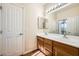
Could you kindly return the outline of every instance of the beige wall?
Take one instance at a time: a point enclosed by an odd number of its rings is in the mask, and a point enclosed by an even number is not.
[[[76,6],[64,9],[58,12],[57,13],[57,19],[61,19],[69,17],[78,16],[79,14],[79,5]]]
[[[39,4],[26,4],[26,6],[24,8],[24,19],[25,17],[24,24],[24,28],[23,26],[24,30],[24,34],[25,44],[26,49],[25,47],[25,52],[28,52],[37,48],[37,42],[36,35],[38,31],[37,23],[37,19],[39,16],[43,16],[43,6],[42,6]],[[40,31],[41,31],[41,30],[40,29]]]
[[[46,14],[46,18],[48,19],[48,29],[46,31],[51,33],[54,32],[52,33],[56,32],[56,28],[55,30],[56,26],[56,22],[55,18],[56,20],[55,14]]]

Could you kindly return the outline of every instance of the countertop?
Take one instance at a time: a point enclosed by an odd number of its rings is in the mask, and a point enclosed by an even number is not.
[[[38,33],[37,36],[38,36],[50,39],[51,40],[55,41],[69,45],[74,47],[79,48],[79,36],[75,36],[67,35],[66,36],[65,38],[64,36],[60,34],[56,34],[46,33],[48,34],[42,33]]]

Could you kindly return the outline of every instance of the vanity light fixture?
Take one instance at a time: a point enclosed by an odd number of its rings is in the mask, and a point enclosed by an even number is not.
[[[57,4],[46,13],[48,13],[57,9],[67,4],[68,3],[59,3]]]

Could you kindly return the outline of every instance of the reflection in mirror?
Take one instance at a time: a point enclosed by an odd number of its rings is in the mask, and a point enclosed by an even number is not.
[[[58,30],[59,34],[66,34],[67,25],[66,20],[67,19],[62,19],[64,20],[59,20],[58,23]]]
[[[61,3],[57,3],[55,4],[50,5],[52,4],[50,4],[46,5],[45,10],[46,8],[45,13],[46,11],[45,16],[48,20],[48,28],[47,32],[50,33],[60,34],[64,34],[65,32],[66,35],[79,36],[79,4],[77,4],[69,3],[71,4],[67,3],[64,5],[66,7],[60,8],[60,7],[62,3],[60,4]],[[66,19],[64,22],[63,19]],[[48,10],[48,14],[47,12]],[[58,7],[58,8],[57,9],[57,7]]]
[[[68,35],[72,35],[79,36],[79,16],[75,16],[71,17],[68,17],[67,20],[67,30],[66,28]]]
[[[72,17],[68,17],[58,20],[60,19],[55,19],[54,21],[54,18],[51,18],[47,21],[49,21],[49,28],[48,29],[49,33],[60,34],[71,35],[75,36],[79,36],[79,16],[70,16]],[[51,22],[51,20],[52,20],[52,21]]]
[[[72,17],[67,17],[67,19],[61,20],[58,21],[58,33],[61,34],[72,35],[79,36],[79,16],[76,16]]]
[[[39,17],[38,20],[38,28],[41,29],[47,29],[48,28],[47,25],[48,20],[44,17]]]

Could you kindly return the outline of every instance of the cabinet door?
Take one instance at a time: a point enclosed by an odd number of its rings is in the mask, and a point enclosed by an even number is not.
[[[43,41],[40,41],[39,39],[39,48],[43,53],[43,47],[44,49],[43,45]]]
[[[37,48],[40,49],[40,40],[38,38],[37,43]]]
[[[44,49],[46,49],[51,52],[52,52],[52,45],[50,45],[46,43],[44,43]]]
[[[61,49],[56,47],[53,48],[55,52],[54,53],[55,56],[69,56],[71,55],[67,53]]]
[[[79,53],[79,52],[78,48],[73,47],[62,43],[57,42],[53,42],[54,48],[53,46],[54,54],[54,55],[59,56],[77,56]]]
[[[40,40],[38,37],[38,49],[40,49],[43,53],[44,43],[43,41],[41,37]]]
[[[52,54],[52,41],[48,39],[45,39],[44,42],[44,52],[47,56],[51,56]]]

